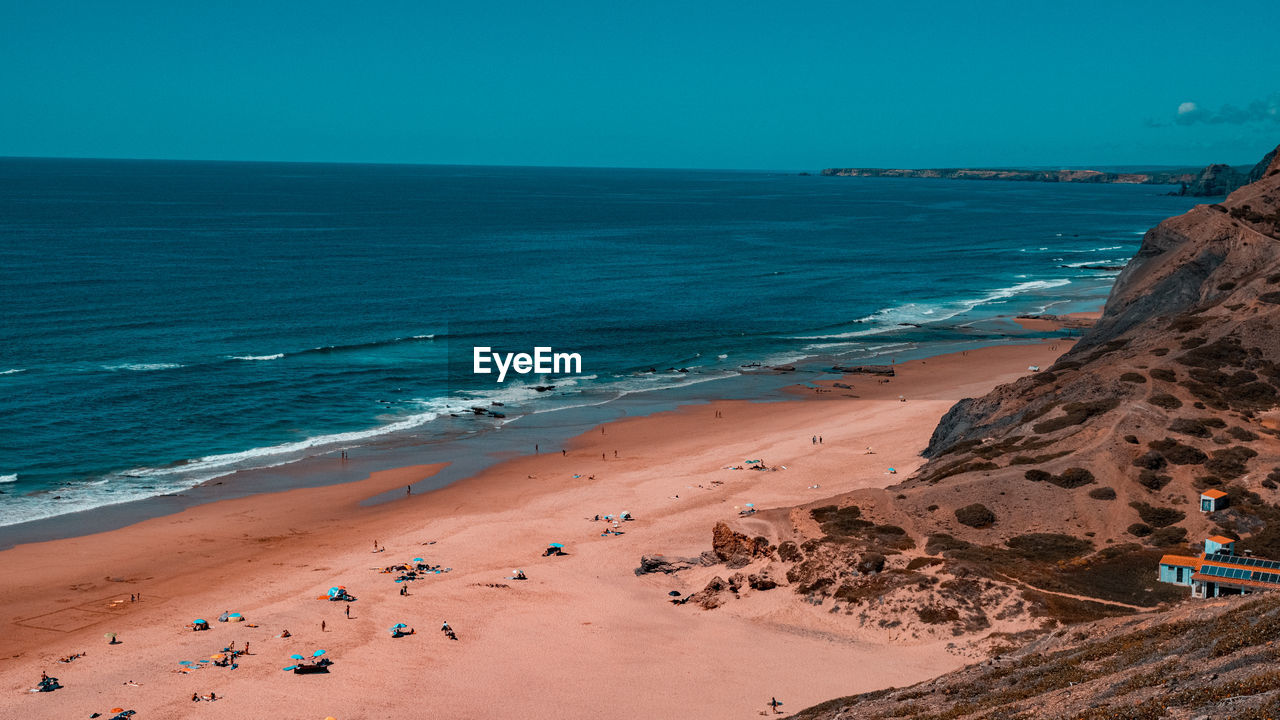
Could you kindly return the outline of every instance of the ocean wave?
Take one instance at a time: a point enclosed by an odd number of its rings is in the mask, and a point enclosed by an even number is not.
[[[873,327],[846,332],[820,335],[795,336],[791,339],[806,340],[834,340],[859,337],[882,333],[903,325],[937,323],[971,311],[983,305],[1033,291],[1050,289],[1070,284],[1071,280],[1063,279],[1027,281],[992,291],[981,297],[933,304],[909,303],[881,309],[874,313],[854,321],[859,324],[869,324]]]
[[[24,368],[19,368],[15,369],[0,371],[0,375],[8,375],[21,373],[27,370]]]
[[[278,359],[285,357],[285,353],[276,353],[276,354],[256,356],[249,355],[247,356],[229,356],[229,359],[247,361],[266,361]]]
[[[179,363],[122,363],[124,364],[109,365],[101,366],[105,370],[115,371],[119,370],[140,371],[151,371],[180,368],[185,366]]]
[[[352,344],[320,346],[288,354],[298,355],[318,353],[322,354],[343,352],[389,346],[404,343],[412,343],[433,341],[443,336],[436,334],[422,334]]]
[[[1100,259],[1068,263],[1064,263],[1059,267],[1074,269],[1078,269],[1086,267],[1103,266],[1125,266],[1129,261],[1128,257],[1118,259],[1108,259],[1104,260]]]
[[[13,483],[17,481],[18,477],[19,476],[15,473],[12,474],[0,475],[0,483]]]

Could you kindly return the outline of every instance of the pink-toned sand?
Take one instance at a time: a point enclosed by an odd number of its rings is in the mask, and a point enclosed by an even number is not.
[[[1,553],[0,718],[81,718],[116,707],[137,709],[137,720],[180,717],[307,718],[739,718],[757,717],[774,695],[792,712],[832,697],[921,681],[967,662],[940,642],[897,644],[805,602],[788,587],[750,594],[713,611],[669,604],[667,592],[698,590],[724,567],[638,577],[633,572],[643,554],[694,556],[710,548],[712,525],[723,519],[754,534],[775,532],[763,519],[737,517],[746,502],[763,509],[809,502],[858,488],[886,486],[911,474],[937,420],[955,401],[1014,379],[1030,365],[1048,366],[1066,347],[1063,343],[998,347],[901,364],[891,383],[850,375],[853,391],[801,392],[799,400],[769,403],[719,402],[592,428],[559,452],[515,459],[446,489],[367,508],[359,500],[428,476],[436,469],[425,465],[377,473],[363,482],[216,502],[111,532],[19,547]],[[410,596],[377,568],[418,557],[453,570],[410,583]],[[238,669],[211,667],[180,675],[178,661],[205,659],[231,642],[252,644]],[[322,647],[335,662],[329,675],[294,675],[280,669]],[[620,536],[600,537],[607,524],[588,519],[625,510],[636,516]],[[359,597],[346,620],[343,604],[316,599],[337,584]],[[757,457],[786,471],[752,472],[722,469]],[[31,694],[42,669],[62,680],[62,691]],[[565,543],[569,556],[545,558],[540,553],[552,540]],[[393,640],[387,628],[402,621],[418,634]],[[224,609],[245,614],[246,624],[215,622]],[[195,617],[214,621],[206,633],[186,629]],[[450,642],[438,629],[446,619],[461,639]],[[212,692],[218,702],[190,702],[191,694]],[[82,650],[88,655],[67,665],[54,660]],[[122,643],[108,646],[102,634],[117,631]],[[529,580],[508,580],[521,567]],[[387,551],[371,553],[375,538]]]

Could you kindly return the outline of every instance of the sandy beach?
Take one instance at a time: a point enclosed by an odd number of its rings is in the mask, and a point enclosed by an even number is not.
[[[376,473],[364,481],[221,501],[106,533],[16,547],[0,553],[4,631],[0,643],[0,717],[87,717],[119,707],[138,710],[138,719],[216,716],[254,718],[560,717],[565,718],[754,718],[774,696],[791,712],[839,695],[918,682],[969,662],[945,642],[895,643],[805,603],[788,586],[756,593],[712,611],[670,604],[668,593],[698,591],[724,567],[696,567],[673,575],[635,575],[641,555],[696,556],[709,548],[716,521],[781,541],[767,511],[897,482],[911,475],[938,419],[953,403],[1019,377],[1032,365],[1046,367],[1069,346],[1062,341],[983,349],[903,363],[888,384],[869,376],[848,376],[850,388],[796,389],[796,400],[781,402],[717,402],[591,428],[565,446],[508,461],[444,489],[367,507],[359,501],[428,477],[437,467],[417,466]],[[381,568],[418,557],[452,571],[409,582],[407,596]],[[233,642],[251,647],[234,668],[208,666],[182,674],[180,662],[205,660]],[[329,674],[299,675],[282,671],[294,653],[310,656],[318,648],[334,661]],[[591,517],[625,511],[635,516],[615,537]],[[208,632],[191,632],[188,622],[241,612],[247,623],[214,623]],[[786,470],[748,473],[725,468],[758,458]],[[29,693],[44,670],[65,687],[52,693]],[[350,604],[317,599],[338,584],[359,599]],[[407,623],[417,634],[393,640],[387,628]],[[542,557],[549,542],[564,543],[567,557]],[[763,512],[747,519],[737,515],[749,502]],[[446,620],[460,639],[448,640],[439,629]],[[86,655],[66,665],[56,659],[79,652]],[[217,703],[190,701],[213,691]],[[529,579],[509,579],[518,567]]]

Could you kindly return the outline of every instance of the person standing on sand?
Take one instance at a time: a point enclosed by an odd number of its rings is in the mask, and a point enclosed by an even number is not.
[[[537,444],[535,444],[535,454],[539,454],[539,445]]]
[[[411,485],[407,485],[406,488],[406,496],[411,495]]]
[[[346,618],[350,620],[350,603],[347,603],[344,609]]]
[[[562,450],[562,456],[567,456],[567,451],[563,449]]]
[[[324,632],[326,631],[326,622],[322,619],[321,626],[321,631]]]
[[[770,705],[773,710],[775,714],[781,714],[777,707],[781,704],[777,701],[776,697],[772,697],[771,700]]]

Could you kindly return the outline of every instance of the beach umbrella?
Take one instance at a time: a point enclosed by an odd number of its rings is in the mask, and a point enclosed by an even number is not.
[[[313,657],[318,657],[324,655],[326,651],[322,649],[318,650],[317,650],[313,653]]]
[[[562,548],[565,546],[561,543],[555,542],[549,544],[549,547],[558,548]]]
[[[393,631],[407,627],[407,625],[403,623],[397,623],[397,624],[391,627],[390,630]]]
[[[113,632],[108,632],[104,634],[104,637],[110,641],[112,641],[117,637],[117,633]]]
[[[123,712],[123,708],[113,708],[108,712],[118,713]]]
[[[193,621],[193,623],[198,624],[202,623],[207,624],[209,623],[206,620],[202,619],[197,619]]]
[[[413,559],[413,562],[424,562],[424,559],[420,557],[418,557]]]
[[[210,659],[216,660],[221,659],[225,657],[225,655],[221,653],[211,655]]]
[[[754,507],[754,503],[747,503],[746,502],[745,507]]]
[[[291,659],[300,660],[301,660],[305,659],[303,655],[299,654],[293,654],[289,656]]]
[[[290,666],[282,668],[283,671],[291,671],[299,667],[295,665],[294,666]]]

